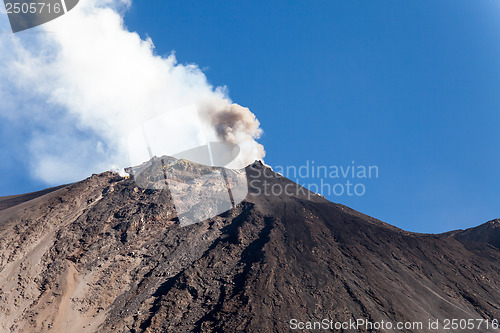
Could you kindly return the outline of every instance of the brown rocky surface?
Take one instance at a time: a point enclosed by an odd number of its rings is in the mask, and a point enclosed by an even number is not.
[[[407,232],[308,192],[257,162],[246,169],[250,186],[248,197],[230,211],[200,223],[181,228],[168,189],[141,189],[133,179],[125,179],[113,173],[95,175],[83,181],[0,206],[0,332],[289,332],[291,318],[305,321],[327,318],[338,321],[361,318],[377,321],[427,321],[431,319],[500,319],[500,250],[495,245],[499,241],[496,224],[440,235],[418,234]],[[266,183],[289,188],[288,194],[266,195],[261,192]],[[178,169],[193,172],[193,166],[184,165]],[[150,180],[157,183],[163,181],[152,174]],[[495,332],[482,328],[475,332]]]

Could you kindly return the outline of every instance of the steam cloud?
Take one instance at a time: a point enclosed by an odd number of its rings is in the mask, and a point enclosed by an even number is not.
[[[217,139],[239,144],[242,149],[240,163],[247,164],[264,157],[264,148],[255,141],[261,134],[260,124],[252,112],[230,100],[224,87],[215,88],[209,84],[205,75],[195,64],[178,64],[174,54],[164,57],[156,55],[152,39],[141,39],[138,34],[127,30],[123,21],[123,13],[131,3],[125,0],[88,0],[81,2],[76,8],[60,18],[40,27],[45,33],[22,33],[15,35],[4,33],[0,35],[0,99],[0,117],[33,129],[27,141],[31,158],[33,176],[50,183],[59,183],[81,179],[92,173],[129,166],[129,145],[127,138],[131,130],[140,124],[159,115],[194,104],[200,112],[204,130],[204,139],[194,134],[189,144],[193,147]],[[189,127],[196,119],[184,119],[174,130],[166,134],[167,142],[175,150],[176,139],[195,129]],[[1,15],[0,30],[8,31],[6,15]]]

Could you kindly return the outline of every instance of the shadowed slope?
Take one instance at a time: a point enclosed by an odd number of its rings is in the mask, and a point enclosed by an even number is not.
[[[232,210],[204,222],[180,228],[168,191],[142,190],[131,180],[125,180],[111,173],[99,175],[60,190],[43,202],[35,201],[31,205],[12,213],[0,235],[0,326],[6,331],[30,332],[63,331],[69,327],[75,332],[289,332],[292,317],[301,321],[329,319],[342,321],[361,318],[377,321],[423,321],[448,318],[500,318],[500,251],[488,244],[463,242],[451,237],[409,233],[311,193],[256,162],[247,168],[250,192],[246,200]],[[279,196],[265,195],[263,190],[268,184],[290,189]]]

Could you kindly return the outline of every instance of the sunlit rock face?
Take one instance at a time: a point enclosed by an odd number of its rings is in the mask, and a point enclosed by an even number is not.
[[[311,321],[326,318],[335,322],[358,318],[374,321],[422,321],[452,319],[500,318],[500,250],[478,235],[482,232],[491,233],[497,223],[490,223],[472,231],[432,235],[407,232],[311,193],[257,162],[241,170],[224,170],[173,158],[155,158],[136,169],[133,177],[126,179],[114,173],[95,175],[83,181],[44,192],[0,199],[0,332],[290,332],[290,320]],[[196,217],[215,214],[209,202],[226,201],[245,175],[248,193],[241,203],[234,194],[228,210],[194,224],[183,224],[174,199],[174,192]],[[278,195],[265,194],[262,187],[287,188]],[[197,202],[195,196],[211,200]],[[484,327],[477,332],[489,332]]]

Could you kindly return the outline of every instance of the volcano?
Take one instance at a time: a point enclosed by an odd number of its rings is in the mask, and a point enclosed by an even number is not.
[[[494,220],[475,228],[436,235],[407,232],[310,192],[276,173],[259,161],[244,169],[250,185],[247,197],[227,211],[202,222],[186,226],[180,224],[169,189],[140,188],[134,179],[125,179],[112,172],[95,175],[78,183],[20,196],[0,198],[0,332],[279,332],[328,330],[342,332],[444,332],[447,325],[467,323],[469,332],[496,332],[500,313],[500,221]],[[268,185],[289,189],[278,195],[266,194],[260,189]],[[205,167],[192,163],[187,169],[198,172]],[[377,328],[381,321],[393,327]],[[341,324],[364,323],[353,328]],[[408,325],[403,329],[396,327],[397,323]]]

